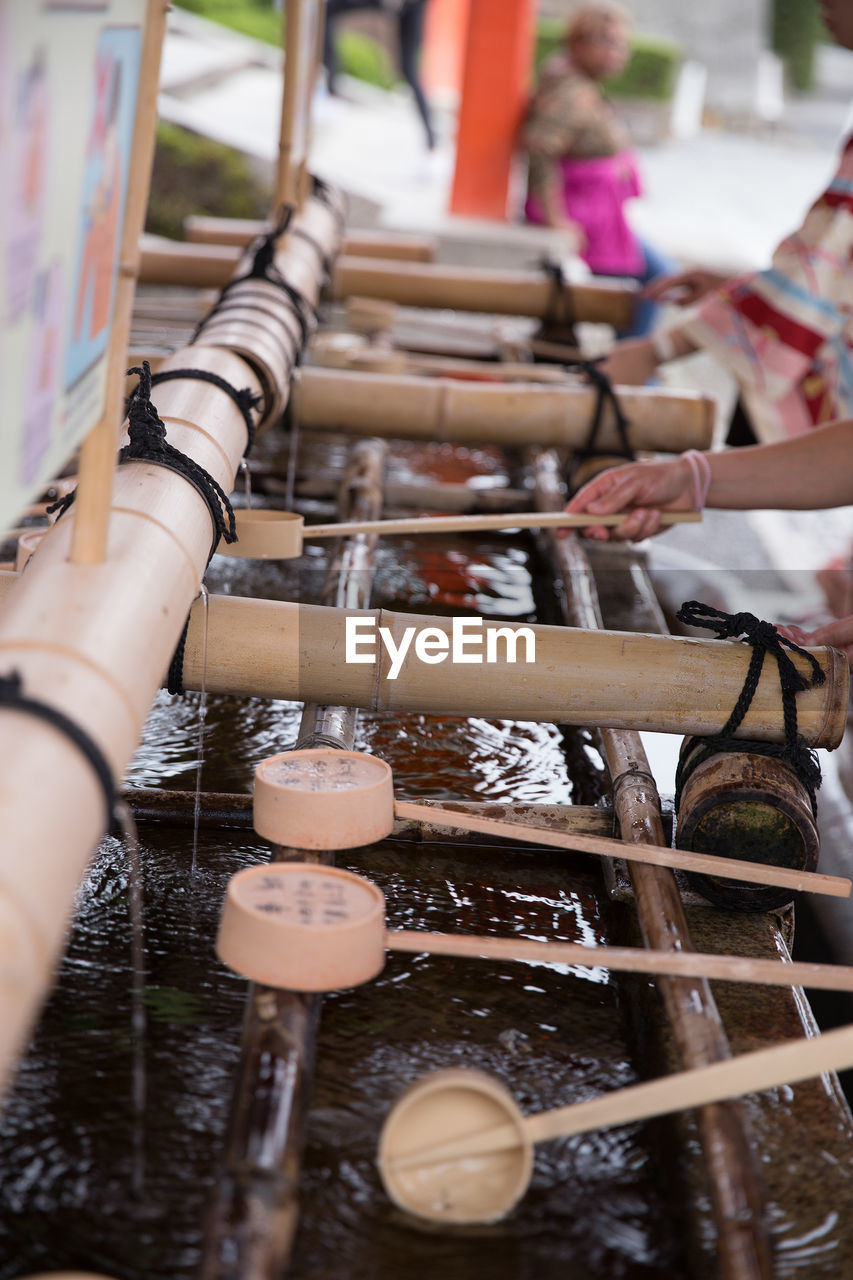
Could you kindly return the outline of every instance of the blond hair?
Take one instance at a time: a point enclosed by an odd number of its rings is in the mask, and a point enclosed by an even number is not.
[[[593,2],[581,4],[572,15],[566,30],[565,39],[567,45],[571,46],[583,40],[596,36],[604,29],[615,23],[629,31],[631,24],[631,17],[625,6],[615,0],[593,0]]]

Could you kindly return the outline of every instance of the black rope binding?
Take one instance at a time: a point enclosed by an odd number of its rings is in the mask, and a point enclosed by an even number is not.
[[[322,203],[328,208],[336,223],[339,239],[343,240],[346,229],[346,221],[344,213],[334,199],[335,189],[328,183],[317,175],[312,175],[312,197]]]
[[[300,333],[300,344],[294,355],[295,364],[300,365],[303,353],[316,321],[315,309],[300,291],[286,281],[274,262],[277,240],[288,230],[294,214],[293,206],[285,204],[281,207],[276,223],[269,232],[259,238],[250,246],[251,266],[245,274],[234,278],[225,285],[211,311],[198,327],[190,342],[196,341],[212,318],[221,310],[227,309],[226,298],[235,286],[248,280],[264,280],[280,289],[289,299]]]
[[[181,475],[195,487],[207,504],[214,527],[214,550],[221,536],[227,544],[238,541],[233,509],[227,495],[215,479],[202,467],[191,458],[170,444],[166,438],[166,428],[150,398],[152,378],[149,362],[144,360],[141,366],[131,367],[126,373],[139,375],[139,382],[128,399],[127,410],[129,443],[119,453],[119,463],[134,461],[145,461],[166,467]]]
[[[166,428],[151,401],[152,376],[149,362],[145,359],[141,365],[126,370],[128,375],[137,374],[140,380],[126,402],[129,444],[119,451],[118,462],[145,461],[171,469],[192,484],[208,506],[214,528],[214,534],[209,560],[211,559],[221,538],[227,543],[237,542],[236,523],[233,508],[227,495],[215,479],[199,464],[169,443],[166,438]],[[58,512],[57,520],[69,509],[76,497],[76,489],[46,509],[48,513]]]
[[[25,712],[45,721],[64,734],[85,757],[95,773],[103,791],[106,809],[105,831],[112,825],[115,800],[115,786],[111,769],[103,753],[88,733],[61,711],[49,704],[23,694],[22,676],[16,669],[6,675],[0,675],[0,706],[16,711]]]
[[[538,266],[550,280],[551,286],[545,312],[542,318],[542,324],[545,328],[552,327],[564,327],[573,331],[577,320],[573,303],[573,294],[569,282],[565,276],[561,262],[547,257],[540,259]]]
[[[191,613],[188,613],[183,629],[168,669],[166,686],[169,693],[175,695],[184,695],[186,691],[183,682],[183,667]]]
[[[237,406],[243,418],[247,432],[247,444],[243,457],[247,456],[253,446],[255,438],[256,422],[252,412],[259,411],[263,401],[263,397],[253,392],[247,387],[239,389],[218,374],[206,370],[189,368],[154,373],[151,377],[151,388],[160,383],[177,379],[189,379],[205,381],[215,386],[227,394]]]
[[[676,616],[683,623],[715,632],[718,639],[741,637],[753,647],[750,662],[742,690],[728,719],[718,735],[702,739],[702,746],[679,764],[676,775],[676,811],[679,807],[683,786],[696,767],[717,752],[745,752],[777,757],[790,765],[808,792],[813,814],[817,814],[816,792],[821,787],[822,775],[816,752],[808,748],[798,732],[796,694],[806,689],[823,685],[827,677],[813,655],[779,633],[775,626],[746,612],[729,614],[697,601],[688,601],[682,605]],[[733,737],[749,709],[758,685],[766,653],[776,660],[780,680],[785,738],[784,745]],[[793,651],[808,659],[812,672],[810,679],[800,674],[785,649]]]

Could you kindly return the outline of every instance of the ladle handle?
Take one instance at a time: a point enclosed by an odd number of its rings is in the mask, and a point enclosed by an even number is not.
[[[833,1070],[841,1070],[853,1066],[853,1024],[807,1039],[803,1038],[626,1088],[590,1100],[525,1117],[523,1123],[529,1137],[534,1142],[625,1124],[793,1083]],[[398,1169],[476,1156],[517,1146],[518,1130],[510,1123],[474,1135],[409,1153],[394,1162]]]
[[[619,525],[626,519],[626,513],[593,516],[585,513],[550,512],[544,513],[527,512],[521,513],[419,517],[306,526],[303,538],[343,537],[356,534],[395,534],[444,533],[499,529],[564,527],[569,528],[581,528],[593,525]],[[701,512],[692,511],[678,512],[661,511],[661,524],[694,523],[702,520]]]
[[[506,822],[416,803],[399,801],[394,804],[398,818],[420,820],[439,826],[453,827],[578,852],[634,861],[759,884],[778,886],[797,891],[809,891],[829,896],[851,897],[851,879],[704,854],[674,850],[659,846],[635,845],[606,837],[578,834],[566,834],[538,827]]]
[[[510,937],[435,933],[417,930],[392,930],[386,932],[386,946],[391,950],[503,960],[531,960],[547,963],[560,963],[625,971],[783,986],[802,986],[814,989],[853,991],[853,966],[749,957],[738,955],[659,950],[640,947],[616,947]]]

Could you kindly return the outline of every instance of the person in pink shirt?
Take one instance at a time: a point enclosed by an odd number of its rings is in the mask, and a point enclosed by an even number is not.
[[[529,158],[528,191],[525,212],[528,221],[565,230],[573,248],[596,275],[632,277],[644,284],[671,269],[666,260],[632,231],[624,212],[626,202],[642,194],[640,176],[625,128],[602,90],[601,83],[622,71],[630,55],[628,15],[621,5],[602,0],[579,8],[567,29],[564,48],[545,61],[523,125],[521,140]],[[654,323],[656,307],[648,301],[640,301],[633,325],[623,336],[647,334]]]

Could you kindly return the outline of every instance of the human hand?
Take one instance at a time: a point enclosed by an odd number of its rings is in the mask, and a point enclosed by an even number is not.
[[[623,341],[615,345],[606,360],[602,362],[601,368],[615,385],[644,385],[654,374],[658,363],[652,342],[647,337]]]
[[[696,268],[682,272],[659,277],[648,283],[639,293],[642,298],[652,301],[684,306],[697,302],[708,293],[724,284],[729,277],[721,273],[705,269]]]
[[[849,665],[853,668],[853,614],[834,620],[809,633],[804,632],[800,627],[778,627],[779,632],[801,645],[810,647],[827,646],[841,650],[845,654]]]
[[[567,512],[590,514],[590,525],[581,530],[585,536],[594,540],[640,541],[660,531],[660,510],[692,510],[694,501],[694,476],[689,463],[680,458],[661,461],[633,463],[602,472],[575,494],[566,507]],[[618,526],[595,526],[594,516],[624,511],[628,513],[623,523]]]

